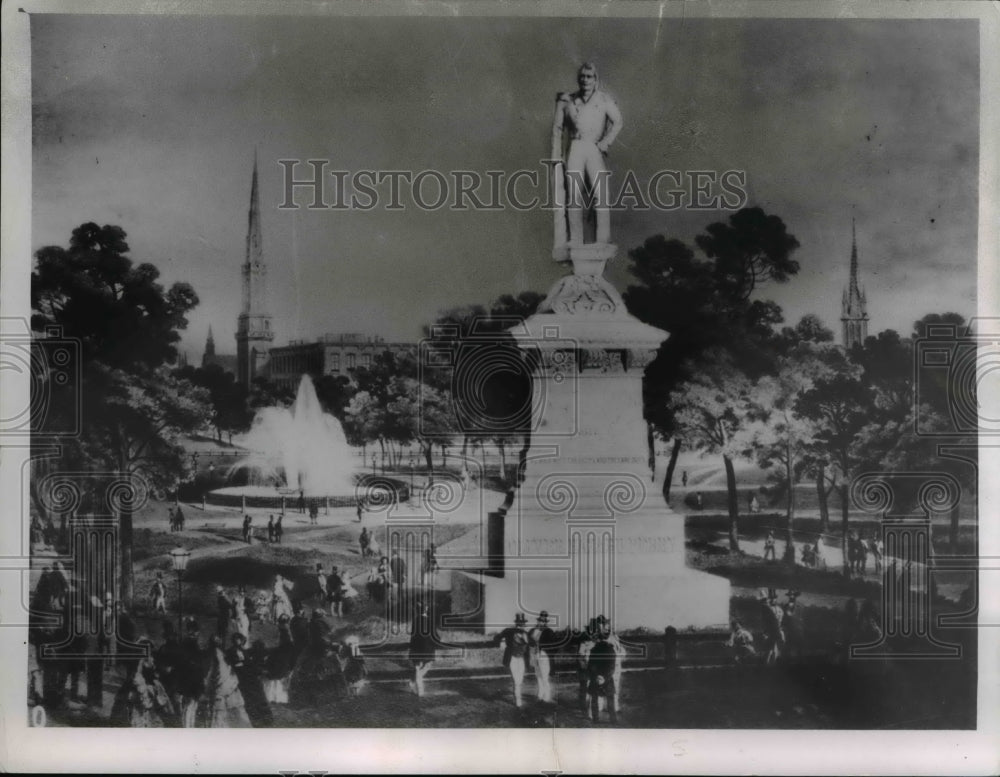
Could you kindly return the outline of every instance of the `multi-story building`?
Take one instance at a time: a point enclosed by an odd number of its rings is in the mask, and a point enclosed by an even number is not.
[[[297,385],[304,373],[316,378],[326,375],[342,375],[350,378],[351,370],[360,367],[370,367],[376,355],[388,351],[398,356],[405,354],[416,355],[416,345],[412,343],[388,342],[381,337],[354,333],[326,334],[315,341],[294,341],[285,346],[271,348],[268,373],[270,380],[281,386],[292,387]]]

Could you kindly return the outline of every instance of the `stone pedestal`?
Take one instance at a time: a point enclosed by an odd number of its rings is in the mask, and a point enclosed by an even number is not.
[[[534,316],[511,333],[536,365],[533,377],[533,431],[524,476],[502,521],[503,562],[492,575],[483,575],[481,592],[487,628],[509,622],[517,610],[532,614],[546,609],[557,625],[580,627],[597,614],[607,615],[618,629],[726,625],[729,617],[729,581],[685,567],[684,520],[665,505],[659,484],[651,482],[642,405],[642,373],[668,334],[630,317],[615,289],[601,277],[610,246],[585,246],[571,253],[577,272],[560,280]]]

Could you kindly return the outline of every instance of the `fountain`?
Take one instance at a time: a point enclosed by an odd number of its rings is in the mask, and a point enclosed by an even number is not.
[[[274,407],[258,410],[244,444],[248,454],[228,469],[227,478],[230,482],[245,480],[246,484],[223,487],[210,492],[206,500],[213,504],[277,507],[285,500],[292,506],[302,496],[308,500],[319,499],[332,506],[353,504],[359,496],[354,473],[359,463],[337,418],[322,410],[311,377],[303,374],[293,405],[288,408]]]

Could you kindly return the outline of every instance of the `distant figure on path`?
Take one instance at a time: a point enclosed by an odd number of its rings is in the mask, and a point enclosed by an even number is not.
[[[688,483],[688,474],[686,470],[685,469],[682,473],[682,486],[686,488]]]
[[[267,537],[269,543],[273,543],[275,538],[275,533],[274,518],[273,514],[269,516],[267,527]]]
[[[764,553],[763,558],[766,562],[768,560],[776,561],[776,557],[775,540],[773,531],[768,531],[764,544]]]
[[[282,523],[283,515],[279,515],[275,523],[274,533],[276,544],[281,544],[283,535],[283,528]]]

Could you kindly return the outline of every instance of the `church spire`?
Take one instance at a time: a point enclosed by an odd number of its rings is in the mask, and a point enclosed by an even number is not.
[[[252,266],[261,264],[263,260],[260,215],[258,176],[257,151],[255,147],[250,200],[250,207],[248,217],[248,229],[246,245],[246,265]],[[244,312],[250,312],[247,306],[248,301],[244,298]]]
[[[243,292],[242,297],[242,311],[238,317],[236,338],[237,342],[237,380],[248,389],[255,378],[263,374],[267,364],[270,343],[274,337],[271,317],[267,309],[267,271],[262,249],[257,153],[255,148],[251,187],[245,262],[242,267]]]
[[[211,325],[209,325],[204,354],[207,356],[215,356],[215,344]]]
[[[842,300],[842,331],[844,347],[850,350],[856,345],[862,345],[867,337],[868,319],[865,293],[859,282],[859,266],[855,220],[852,216],[852,244],[850,262],[850,273],[848,285],[844,289]]]

